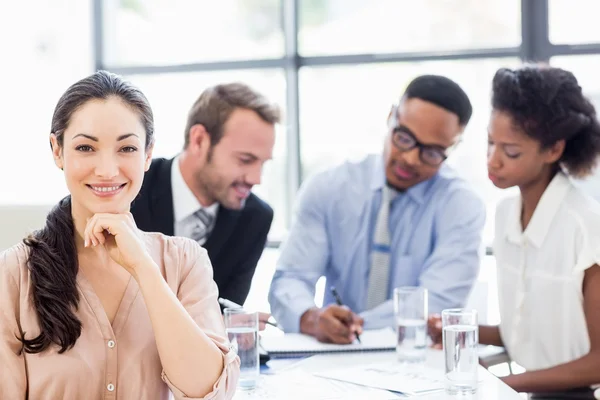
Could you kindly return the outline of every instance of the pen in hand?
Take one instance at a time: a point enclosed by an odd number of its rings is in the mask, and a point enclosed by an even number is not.
[[[338,306],[343,306],[343,302],[342,302],[340,297],[335,287],[333,286],[331,286],[330,290]],[[360,338],[358,332],[354,332],[357,340],[360,344],[361,343]]]

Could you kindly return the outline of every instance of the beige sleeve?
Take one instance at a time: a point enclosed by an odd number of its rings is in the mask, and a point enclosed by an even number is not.
[[[213,278],[212,266],[207,253],[197,242],[185,239],[182,246],[177,246],[180,252],[179,259],[181,263],[181,279],[177,292],[177,297],[196,323],[223,353],[224,368],[218,380],[214,383],[213,391],[203,398],[205,399],[224,400],[232,398],[235,393],[239,374],[240,363],[239,358],[232,349],[225,332],[224,324],[217,298],[218,290]],[[169,386],[176,400],[190,399],[171,383],[163,371],[162,378]]]
[[[22,337],[19,321],[21,292],[19,275],[21,271],[25,271],[26,254],[23,245],[19,245],[0,253],[0,399],[25,399],[28,384],[25,365],[25,359],[21,352],[22,345],[18,338]]]

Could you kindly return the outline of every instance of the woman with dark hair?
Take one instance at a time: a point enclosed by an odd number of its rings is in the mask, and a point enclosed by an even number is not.
[[[148,101],[140,91],[114,74],[100,71],[72,85],[58,101],[52,120],[50,140],[55,163],[63,171],[70,194],[49,213],[45,227],[0,255],[0,399],[168,399],[170,389],[176,399],[191,398],[230,399],[234,394],[239,372],[239,360],[226,338],[209,260],[205,251],[194,241],[138,231],[128,209],[139,192],[145,172],[150,165],[153,146],[153,116]]]
[[[502,200],[496,211],[494,254],[497,265],[499,304],[501,321],[499,326],[481,326],[479,330],[480,343],[505,347],[512,360],[526,369],[525,373],[504,377],[504,381],[517,391],[534,393],[531,398],[558,399],[595,399],[593,387],[600,382],[600,254],[600,205],[586,195],[572,182],[571,177],[583,178],[591,174],[600,154],[600,127],[594,107],[586,97],[573,74],[562,69],[543,66],[525,66],[516,70],[499,69],[493,79],[492,112],[488,128],[488,171],[490,179],[497,188],[518,187],[520,195]]]
[[[538,393],[533,398],[595,398],[592,386],[600,383],[600,216],[600,205],[572,183],[571,177],[583,178],[590,175],[600,155],[600,128],[594,106],[582,93],[582,89],[572,73],[561,69],[542,66],[526,66],[516,70],[500,69],[493,78],[492,113],[488,130],[488,171],[490,179],[497,188],[519,187],[520,195],[503,201],[497,206],[494,249],[497,266],[501,322],[499,327],[481,327],[481,342],[504,346],[513,360],[526,369],[527,373],[505,377],[504,381],[518,391]]]

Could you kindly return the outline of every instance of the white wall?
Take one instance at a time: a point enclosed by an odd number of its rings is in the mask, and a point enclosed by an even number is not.
[[[0,251],[10,247],[19,242],[32,231],[41,228],[44,224],[48,211],[53,207],[50,205],[24,205],[16,206],[0,205]]]

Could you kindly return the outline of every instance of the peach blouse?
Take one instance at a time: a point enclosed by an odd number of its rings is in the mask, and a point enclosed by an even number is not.
[[[139,287],[135,279],[130,278],[112,325],[91,285],[80,272],[77,277],[80,300],[76,315],[82,323],[82,332],[74,347],[60,355],[54,345],[40,354],[19,353],[22,346],[18,339],[24,331],[28,340],[39,334],[39,327],[31,299],[30,276],[27,266],[28,248],[22,243],[0,253],[0,399],[18,400],[27,398],[36,400],[77,399],[168,399],[170,390],[176,400],[189,398],[170,382],[162,369],[150,319]],[[230,348],[217,300],[217,287],[212,278],[212,268],[206,251],[194,241],[179,237],[170,237],[155,233],[143,233],[148,251],[159,267],[169,286],[195,321],[222,352],[224,359],[224,370],[206,399],[230,399],[234,395],[239,375],[239,358]]]

